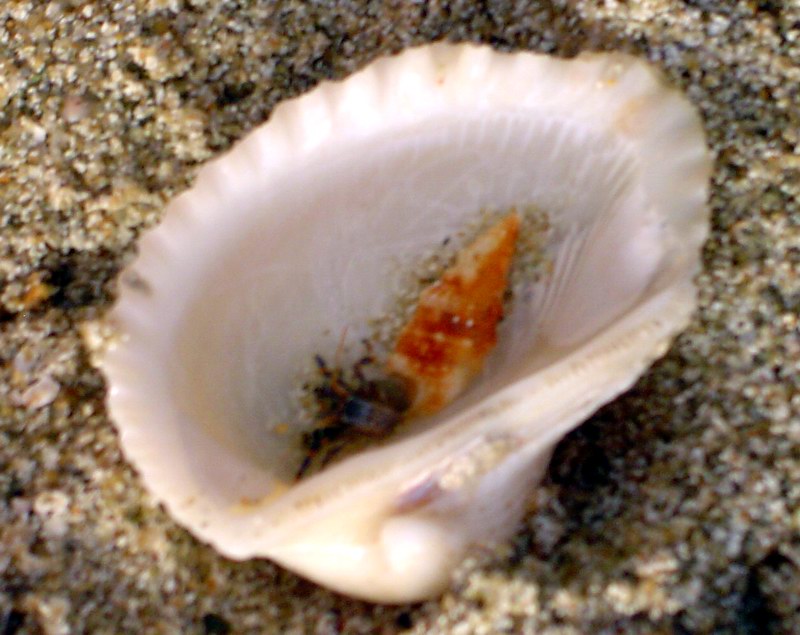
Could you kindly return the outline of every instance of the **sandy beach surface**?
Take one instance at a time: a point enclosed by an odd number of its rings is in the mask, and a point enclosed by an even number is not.
[[[5,0],[0,3],[0,633],[208,633],[534,633],[544,635],[635,633],[800,633],[800,2],[793,0],[592,0],[375,1]],[[198,167],[267,119],[274,105],[327,79],[343,77],[378,56],[437,39],[488,43],[504,50],[530,49],[569,57],[588,50],[626,51],[656,64],[700,110],[715,161],[711,193],[712,233],[703,254],[699,309],[687,331],[632,390],[605,408],[559,445],[544,485],[530,498],[530,512],[506,548],[468,558],[441,600],[392,608],[353,601],[317,587],[267,561],[230,562],[180,528],[144,490],[135,470],[123,459],[115,429],[104,411],[105,380],[89,363],[78,329],[110,307],[117,272],[133,256],[139,234],[159,222],[166,202],[191,184]]]

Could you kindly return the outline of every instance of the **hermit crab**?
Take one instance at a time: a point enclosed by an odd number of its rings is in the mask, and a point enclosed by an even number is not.
[[[475,45],[435,44],[376,61],[343,81],[326,83],[277,107],[268,122],[202,169],[194,186],[171,203],[160,225],[141,238],[138,257],[121,276],[119,300],[103,324],[115,334],[94,356],[109,382],[108,407],[124,451],[150,491],[179,523],[232,559],[265,557],[333,589],[371,601],[406,602],[432,597],[447,587],[451,571],[472,548],[505,540],[513,532],[557,442],[594,411],[630,386],[687,323],[696,302],[694,280],[708,226],[706,201],[710,162],[699,117],[687,99],[644,62],[623,54],[583,54],[570,61],[524,52],[510,54]],[[374,444],[342,453],[296,478],[309,450],[302,437],[323,424],[306,420],[296,398],[298,382],[317,355],[333,359],[343,331],[355,342],[373,337],[375,320],[394,312],[410,270],[453,237],[454,259],[485,231],[465,232],[487,209],[502,213],[533,208],[547,217],[538,269],[528,278],[511,265],[510,286],[493,342],[476,366],[463,359],[464,377],[448,386],[417,385],[398,425]],[[399,327],[377,363],[382,371],[409,374]],[[514,261],[531,252],[517,239]],[[400,322],[413,325],[413,309]]]

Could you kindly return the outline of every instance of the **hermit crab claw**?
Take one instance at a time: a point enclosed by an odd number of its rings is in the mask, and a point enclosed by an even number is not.
[[[629,387],[686,324],[695,304],[694,278],[707,228],[706,191],[710,165],[699,119],[690,104],[645,63],[625,55],[589,54],[567,61],[529,53],[504,54],[479,46],[436,44],[377,61],[342,82],[324,84],[304,96],[280,105],[267,123],[201,171],[195,186],[172,202],[160,226],[142,237],[138,259],[121,275],[119,301],[106,320],[117,344],[95,353],[109,384],[108,406],[125,452],[148,488],[176,520],[231,559],[266,557],[330,588],[371,601],[406,602],[429,598],[445,589],[452,569],[470,548],[506,539],[520,520],[528,494],[542,476],[554,444],[600,406]],[[511,300],[505,297],[495,342],[450,393],[454,400],[429,408],[416,401],[407,422],[374,447],[344,455],[298,481],[308,423],[298,409],[297,382],[314,355],[332,356],[345,329],[354,341],[368,336],[377,317],[391,314],[410,270],[451,238],[465,247],[485,210],[519,214],[514,262],[530,256],[531,214],[543,216],[539,264],[528,273],[511,264]],[[402,328],[396,349],[384,363],[403,375]],[[418,386],[415,398],[434,394]]]

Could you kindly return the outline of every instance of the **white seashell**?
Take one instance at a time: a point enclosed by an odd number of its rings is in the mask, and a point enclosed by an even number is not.
[[[505,539],[519,522],[529,490],[540,480],[555,442],[599,407],[629,387],[687,322],[695,304],[694,277],[707,228],[706,191],[710,165],[700,121],[688,101],[639,60],[620,54],[588,54],[569,61],[528,53],[500,54],[482,46],[437,44],[378,61],[342,82],[326,84],[277,108],[269,122],[201,171],[194,188],[174,200],[160,226],[142,238],[138,260],[122,275],[120,298],[109,319],[120,335],[117,345],[97,355],[110,384],[108,403],[125,451],[147,486],[177,520],[230,558],[267,557],[337,591],[374,601],[408,602],[440,593],[469,547]],[[500,209],[533,204],[548,213],[552,228],[547,245],[553,271],[516,297],[484,373],[450,406],[384,446],[358,453],[297,484],[292,480],[301,456],[295,437],[273,424],[294,417],[292,394],[299,371],[319,352],[331,354],[344,327],[354,337],[392,304],[404,268],[473,220],[482,208]]]

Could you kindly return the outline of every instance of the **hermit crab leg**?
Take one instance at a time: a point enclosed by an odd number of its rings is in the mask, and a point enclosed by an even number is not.
[[[519,215],[514,211],[487,230],[458,254],[455,263],[445,271],[440,279],[422,292],[415,312],[401,331],[387,362],[387,372],[401,378],[408,384],[412,402],[408,415],[430,414],[437,411],[452,401],[481,369],[485,359],[497,342],[497,325],[503,314],[503,299],[508,283],[508,276],[520,224]]]

